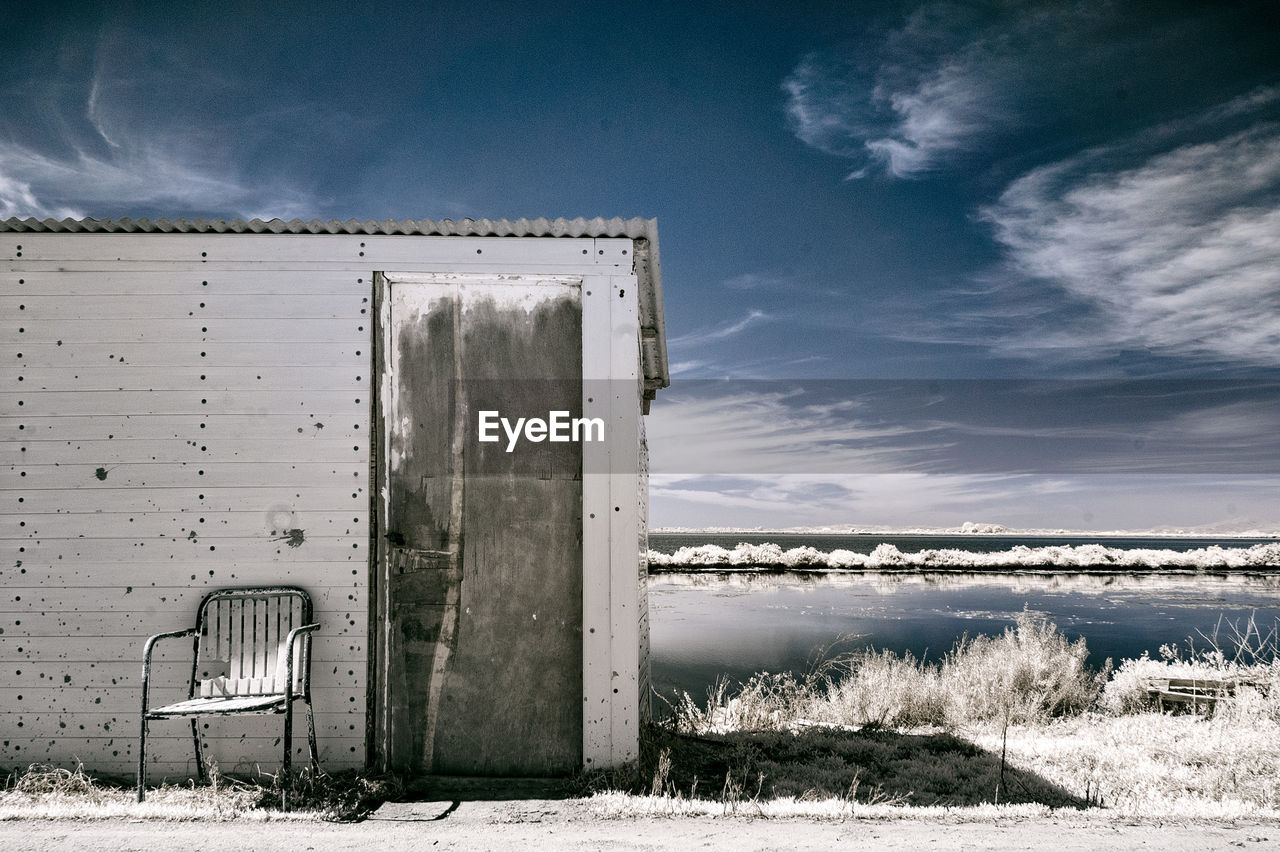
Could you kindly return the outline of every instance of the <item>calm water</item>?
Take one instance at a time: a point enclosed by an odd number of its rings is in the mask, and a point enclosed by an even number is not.
[[[1280,575],[1259,573],[1107,575],[1036,572],[1005,574],[935,574],[862,572],[812,575],[701,573],[656,575],[650,579],[650,629],[654,687],[666,696],[683,689],[699,700],[719,675],[742,681],[757,671],[806,671],[824,649],[845,636],[837,651],[869,646],[938,660],[963,634],[999,634],[1025,609],[1045,614],[1071,639],[1085,637],[1092,665],[1147,653],[1155,657],[1161,644],[1182,644],[1191,636],[1200,644],[1216,631],[1227,641],[1232,623],[1243,626],[1252,615],[1265,632],[1280,623]],[[749,536],[733,535],[725,537],[687,536],[650,536],[650,547],[668,552],[687,544],[716,543],[730,548],[739,541],[772,541],[786,548],[807,544],[823,550],[842,548],[866,553],[885,540],[906,552],[913,548],[903,537],[865,536]],[[1225,543],[1221,540],[1143,540],[1087,540],[1109,546],[1152,547],[1175,550]],[[933,536],[915,549],[953,546],[975,551],[994,540],[965,537],[946,545]],[[1002,537],[996,550],[1019,544],[1042,546],[1085,541],[1032,538],[1011,541]],[[1232,540],[1232,546],[1247,546],[1262,540]]]

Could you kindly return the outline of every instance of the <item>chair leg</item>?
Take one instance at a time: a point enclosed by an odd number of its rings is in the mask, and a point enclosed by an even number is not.
[[[198,717],[192,717],[191,723],[197,771],[199,779],[202,784],[209,784],[209,777],[203,756],[201,740],[199,735],[198,726]]]
[[[148,729],[147,720],[144,712],[141,719],[139,742],[137,781],[137,802],[142,803],[145,799],[146,765],[146,740]]]
[[[282,769],[281,806],[283,811],[289,811],[288,793],[292,785],[291,766],[291,747],[293,712],[291,699],[286,704],[284,725]]]
[[[309,699],[307,702],[307,718],[309,730],[309,749],[313,773],[318,776],[319,772],[318,755],[318,751],[315,728],[313,708]]]

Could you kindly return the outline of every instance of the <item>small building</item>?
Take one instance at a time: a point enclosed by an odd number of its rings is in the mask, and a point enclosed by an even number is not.
[[[631,761],[648,703],[646,568],[647,461],[642,414],[668,377],[655,220],[338,221],[0,221],[1,358],[0,601],[0,768],[47,762],[127,777],[135,768],[142,646],[147,635],[191,626],[200,598],[216,588],[288,584],[308,590],[318,613],[311,669],[321,763],[325,769],[370,768],[463,775],[552,775]],[[267,716],[201,720],[206,752],[224,772],[275,771],[280,724]],[[188,725],[153,722],[148,746],[151,778],[186,778],[195,771]],[[177,699],[190,669],[189,648],[168,647],[153,666],[153,703]]]

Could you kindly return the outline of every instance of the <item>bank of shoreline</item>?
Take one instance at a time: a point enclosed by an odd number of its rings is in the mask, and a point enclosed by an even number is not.
[[[1003,550],[973,550],[945,547],[902,550],[896,543],[880,542],[868,551],[865,541],[859,550],[839,546],[825,551],[809,544],[787,547],[773,541],[743,542],[728,547],[715,543],[682,545],[670,553],[650,548],[646,553],[650,573],[745,570],[758,571],[806,571],[841,570],[894,572],[903,570],[980,572],[987,571],[1005,572],[1023,570],[1138,572],[1165,572],[1185,570],[1195,573],[1218,571],[1258,571],[1266,573],[1280,568],[1280,542],[1234,547],[1215,544],[1178,550],[1143,547],[1113,547],[1098,543],[1075,544],[1037,541],[1017,544]],[[829,538],[818,542],[840,544],[839,538]]]
[[[1234,576],[1280,577],[1280,563],[1246,568],[1186,568],[1174,566],[1121,566],[1109,565],[1031,566],[1010,563],[975,566],[923,566],[831,567],[819,564],[776,565],[762,564],[650,565],[648,573],[652,576],[714,574],[757,575],[813,575],[852,576],[890,574],[897,575],[969,575],[1060,576],[1064,574],[1076,574],[1101,576],[1148,575],[1223,577]]]

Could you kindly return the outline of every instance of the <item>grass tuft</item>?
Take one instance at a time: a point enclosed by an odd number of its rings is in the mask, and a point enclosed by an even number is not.
[[[136,803],[136,789],[131,785],[99,780],[87,774],[79,764],[73,771],[45,764],[34,764],[10,775],[0,795],[0,820],[24,818],[51,819],[101,819],[124,818],[176,821],[199,820],[303,820],[352,821],[362,819],[382,802],[399,796],[404,786],[395,776],[372,776],[356,772],[314,773],[308,768],[296,774],[289,813],[280,812],[280,777],[265,774],[244,780],[220,774],[215,765],[210,767],[210,785],[166,783],[148,790],[146,803]]]
[[[102,792],[96,786],[93,778],[86,774],[81,763],[73,770],[37,763],[29,766],[25,772],[12,774],[5,786],[5,791],[18,795],[32,797],[70,795],[96,797]]]
[[[1086,667],[1087,648],[1083,639],[1071,642],[1041,616],[1025,612],[999,637],[965,637],[936,665],[872,648],[843,654],[818,665],[805,675],[763,673],[751,677],[735,694],[723,679],[713,688],[704,707],[684,694],[673,707],[667,723],[675,730],[692,734],[734,730],[782,730],[813,723],[858,728],[908,729],[931,726],[947,729],[989,721],[1028,723],[1078,713],[1094,703],[1110,671],[1110,664],[1097,674]]]

